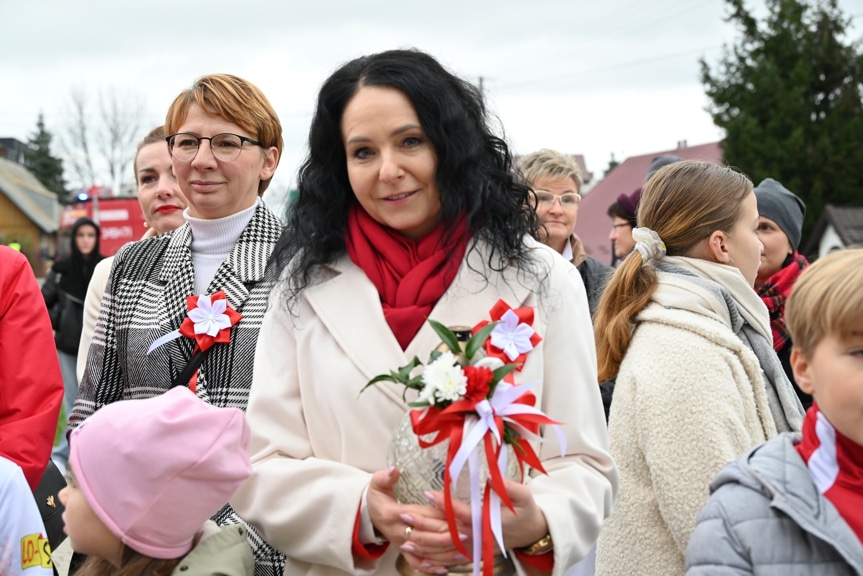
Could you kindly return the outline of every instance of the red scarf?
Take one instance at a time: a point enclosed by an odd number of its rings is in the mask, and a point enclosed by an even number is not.
[[[813,403],[812,407],[808,410],[803,425],[803,441],[795,447],[806,463],[817,488],[834,506],[859,539],[863,542],[863,447],[843,435],[833,427],[822,413],[818,410],[817,403]]]
[[[460,217],[451,236],[444,245],[444,226],[440,225],[417,242],[379,224],[358,206],[354,205],[349,212],[345,240],[348,253],[353,263],[360,267],[378,290],[385,318],[402,349],[406,348],[426,320],[435,305],[454,279],[465,254],[469,237],[466,217]]]
[[[773,346],[775,351],[779,352],[790,339],[785,320],[784,311],[786,300],[794,284],[801,273],[809,264],[804,256],[795,251],[790,263],[768,278],[766,282],[756,290],[767,307],[769,311],[773,336]]]

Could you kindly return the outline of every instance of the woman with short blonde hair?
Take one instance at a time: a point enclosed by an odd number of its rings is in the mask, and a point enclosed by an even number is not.
[[[71,430],[102,406],[123,399],[149,398],[176,386],[189,386],[202,399],[218,407],[246,408],[252,379],[253,356],[268,296],[277,276],[266,265],[283,228],[279,220],[260,199],[278,165],[282,145],[281,124],[270,103],[257,87],[245,80],[228,74],[211,74],[198,79],[175,99],[167,114],[165,129],[173,170],[189,208],[184,212],[186,223],[172,231],[125,246],[116,255],[89,354],[85,373],[69,426]],[[217,299],[226,318],[228,307],[237,312],[223,338],[204,349],[197,338],[184,336],[178,330],[187,321],[193,321],[192,308],[204,306],[217,311]],[[246,531],[256,559],[256,574],[283,574],[285,560],[248,525]],[[242,521],[227,503],[213,519],[224,526]]]
[[[519,166],[525,179],[533,190],[532,198],[541,226],[536,235],[537,239],[554,249],[577,267],[586,288],[590,313],[594,314],[603,289],[613,270],[586,254],[585,249],[575,230],[583,182],[579,166],[572,157],[550,149],[542,149],[520,158]]]

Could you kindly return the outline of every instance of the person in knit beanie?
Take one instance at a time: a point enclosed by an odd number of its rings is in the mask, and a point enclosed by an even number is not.
[[[802,200],[773,178],[766,178],[755,188],[755,192],[758,205],[759,215],[768,218],[774,222],[786,236],[790,245],[789,254],[797,250],[802,236],[802,229],[806,208]]]
[[[101,408],[72,432],[70,439],[69,485],[58,494],[65,508],[63,516],[72,549],[89,557],[76,575],[87,576],[121,573],[125,575],[150,574],[220,574],[241,575],[254,573],[254,561],[241,524],[219,528],[208,519],[224,505],[251,472],[249,453],[250,432],[241,409],[218,408],[202,402],[188,388],[178,387],[150,399],[120,401]]]
[[[790,361],[792,346],[785,319],[785,302],[796,280],[809,263],[797,250],[801,239],[803,222],[806,210],[803,201],[777,181],[767,177],[754,190],[757,202],[759,215],[758,235],[764,247],[756,280],[755,288],[770,312],[774,348],[780,359],[787,376],[794,386],[804,408],[808,409],[812,402],[811,396],[802,391],[796,384]]]
[[[806,415],[800,433],[784,433],[746,453],[719,473],[710,485],[711,496],[699,516],[686,553],[686,575],[739,576],[749,574],[817,575],[824,576],[863,574],[863,330],[863,249],[850,249],[829,254],[805,270],[791,292],[786,311],[789,330],[795,341],[791,361],[799,386],[815,398]]]
[[[671,154],[665,154],[653,158],[648,168],[645,178],[646,183],[658,170],[670,164],[682,161],[684,159],[679,156]]]

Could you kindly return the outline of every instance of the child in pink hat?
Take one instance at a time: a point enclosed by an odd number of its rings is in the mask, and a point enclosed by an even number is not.
[[[187,576],[219,574],[232,575],[253,574],[254,562],[242,525],[219,527],[207,520],[225,504],[250,473],[249,430],[241,409],[219,408],[203,403],[188,388],[179,387],[155,398],[114,402],[99,410],[72,432],[69,466],[69,485],[60,492],[66,531],[73,549],[90,557],[75,575],[150,574]]]

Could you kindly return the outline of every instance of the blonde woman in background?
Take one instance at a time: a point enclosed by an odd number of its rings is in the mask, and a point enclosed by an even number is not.
[[[585,286],[591,315],[594,314],[602,292],[614,269],[587,255],[580,239],[575,233],[575,229],[583,182],[579,167],[573,158],[551,149],[542,149],[520,158],[519,167],[533,192],[538,217],[542,226],[539,231],[538,239],[558,252],[578,269]]]

